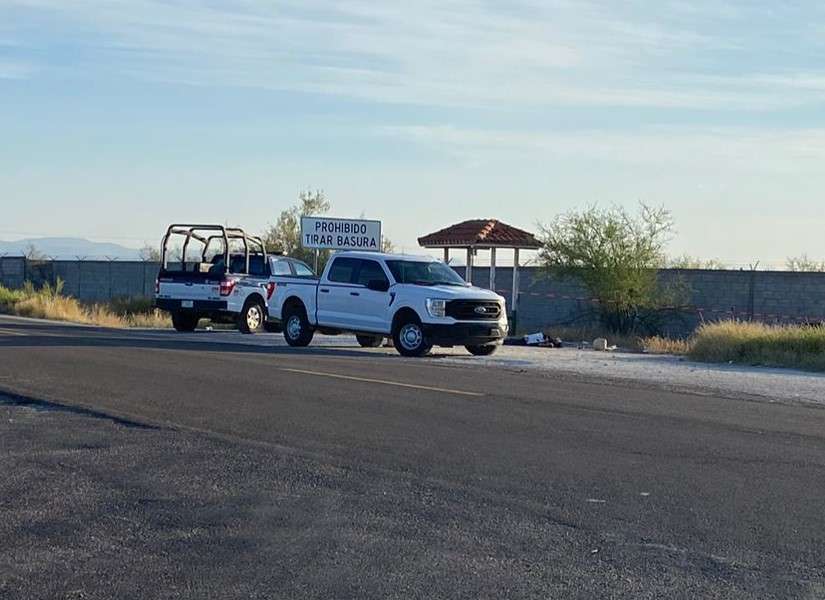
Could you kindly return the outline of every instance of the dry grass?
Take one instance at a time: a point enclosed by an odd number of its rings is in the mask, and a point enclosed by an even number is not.
[[[55,286],[47,284],[36,290],[29,282],[20,290],[11,290],[0,286],[0,311],[27,317],[39,318],[115,328],[144,327],[151,328],[166,328],[172,326],[169,318],[159,311],[153,309],[150,302],[142,299],[135,302],[120,300],[109,305],[102,304],[84,305],[74,298],[62,295],[63,283],[59,280]]]
[[[692,347],[692,341],[688,339],[670,338],[656,336],[645,338],[642,342],[644,351],[651,354],[675,354],[679,355],[688,354]]]
[[[701,325],[694,336],[689,354],[692,359],[709,362],[730,362],[743,364],[797,368],[810,370],[825,371],[825,326],[771,325],[755,322],[723,321]]]

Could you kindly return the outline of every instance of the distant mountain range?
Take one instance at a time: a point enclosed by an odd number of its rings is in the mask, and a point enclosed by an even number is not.
[[[50,258],[67,259],[74,259],[78,257],[90,259],[117,258],[123,260],[136,260],[140,258],[138,249],[126,247],[121,245],[112,243],[94,242],[82,238],[54,237],[45,237],[43,238],[31,238],[10,242],[0,241],[0,255],[24,255],[30,246],[34,246],[38,252]]]

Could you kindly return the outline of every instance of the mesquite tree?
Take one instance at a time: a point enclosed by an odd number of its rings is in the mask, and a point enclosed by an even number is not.
[[[574,211],[560,216],[549,226],[540,225],[542,244],[538,260],[555,275],[579,278],[598,302],[599,315],[603,324],[613,332],[630,333],[637,329],[641,312],[656,307],[663,297],[657,285],[657,270],[665,261],[664,248],[674,227],[670,212],[663,208],[641,204],[638,213],[632,214],[618,206],[607,208],[593,206],[582,211]]]

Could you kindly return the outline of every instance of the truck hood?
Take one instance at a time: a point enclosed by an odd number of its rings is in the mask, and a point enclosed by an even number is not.
[[[504,302],[504,298],[498,294],[490,290],[478,287],[463,287],[444,285],[426,286],[407,284],[403,284],[403,287],[415,289],[419,293],[425,294],[429,297],[435,297],[447,299],[492,300]]]

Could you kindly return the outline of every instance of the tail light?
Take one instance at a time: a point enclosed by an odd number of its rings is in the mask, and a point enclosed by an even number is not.
[[[159,294],[160,292],[160,282],[159,278],[156,278],[155,283],[155,294]]]
[[[221,296],[229,296],[234,289],[237,282],[237,280],[231,279],[226,279],[221,281],[219,291]]]
[[[267,301],[270,300],[274,293],[278,285],[274,282],[269,282],[266,284],[267,300]]]

